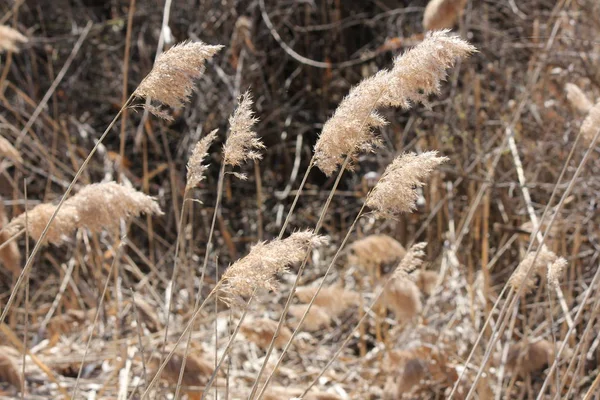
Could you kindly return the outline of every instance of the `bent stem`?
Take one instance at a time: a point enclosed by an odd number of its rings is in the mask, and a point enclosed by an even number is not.
[[[26,263],[19,276],[8,300],[0,316],[0,324],[3,323],[16,297],[19,288],[33,264],[33,260],[41,248],[47,235],[51,225],[66,199],[70,194],[79,178],[95,153],[126,108],[130,105],[134,97],[133,93],[118,112],[94,146],[76,173],[73,179],[67,188],[36,243],[31,253],[27,259]]]

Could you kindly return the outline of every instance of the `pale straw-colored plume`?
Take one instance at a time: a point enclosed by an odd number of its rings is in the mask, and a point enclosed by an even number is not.
[[[392,263],[397,263],[405,256],[406,252],[405,248],[397,241],[393,238],[384,234],[373,234],[354,242],[349,246],[348,261],[349,265],[358,267],[364,271],[369,272],[372,276],[376,275],[377,271],[382,272],[384,267]]]
[[[21,271],[21,254],[16,240],[13,240],[4,247],[0,249],[0,263],[15,276],[19,275]],[[3,203],[0,200],[0,246],[12,237],[11,236],[8,231],[3,229],[8,223],[8,221]]]
[[[254,115],[252,108],[253,101],[250,92],[247,92],[238,99],[239,103],[237,108],[233,114],[229,119],[230,131],[224,146],[224,164],[232,166],[238,166],[249,159],[253,160],[257,160],[262,157],[260,150],[265,148],[264,144],[253,130],[254,126],[258,120]]]
[[[427,295],[431,295],[436,286],[439,279],[439,276],[437,272],[433,271],[418,270],[413,273],[412,276],[419,289],[423,294]]]
[[[8,26],[0,25],[0,54],[6,51],[19,52],[19,45],[28,42],[27,36],[26,37],[16,30]]]
[[[152,99],[173,108],[180,108],[189,100],[195,87],[195,81],[201,77],[205,70],[205,63],[217,53],[223,46],[208,45],[202,42],[191,42],[187,41],[178,44],[159,55],[152,69],[136,89],[134,95],[140,98]],[[162,118],[168,117],[167,113],[157,107],[149,106],[147,110]]]
[[[548,268],[547,274],[547,278],[550,285],[551,285],[555,288],[560,288],[560,281],[566,268],[568,264],[567,260],[562,257],[558,257]]]
[[[261,242],[252,247],[248,255],[232,264],[225,272],[223,276],[224,282],[224,292],[239,296],[249,296],[257,289],[276,290],[275,275],[286,271],[289,266],[302,261],[310,249],[326,243],[326,238],[315,234],[311,231],[294,232],[286,239],[276,239],[269,242]]]
[[[597,102],[589,111],[580,128],[583,139],[586,145],[590,145],[592,143],[593,139],[600,129],[600,102]]]
[[[538,274],[543,274],[545,268],[549,268],[558,258],[555,253],[550,251],[545,245],[536,256],[537,251],[531,251],[519,264],[507,282],[516,292],[524,284],[524,289],[523,293],[526,293],[535,287],[537,273]],[[532,272],[528,274],[528,271],[533,268]]]
[[[302,326],[302,329],[308,332],[315,332],[330,326],[332,317],[327,310],[313,304],[308,311]],[[308,304],[298,304],[290,306],[289,311],[290,316],[299,321],[308,309]]]
[[[19,151],[4,137],[0,136],[0,158],[8,158],[16,164],[22,164],[23,160],[21,155]]]
[[[78,228],[86,228],[93,232],[100,232],[104,230],[114,230],[119,227],[120,219],[138,216],[142,213],[146,214],[163,215],[158,204],[153,198],[131,188],[112,182],[89,185],[80,190],[77,194],[65,201],[51,225],[45,239],[44,243],[60,244]],[[34,239],[38,241],[57,206],[47,203],[42,203],[27,212],[28,234]],[[9,234],[14,234],[25,227],[26,215],[23,213],[10,221],[6,228]]]
[[[343,312],[359,303],[360,297],[358,293],[350,291],[336,285],[337,286],[323,287],[312,304],[320,307],[328,312],[331,316],[336,317],[342,314]],[[295,294],[300,302],[305,303],[309,303],[318,289],[318,286],[304,286],[297,289]]]
[[[277,329],[278,324],[277,322],[267,318],[261,318],[245,322],[241,327],[241,331],[248,340],[254,343],[259,347],[263,349],[268,348]],[[282,348],[292,336],[292,332],[286,326],[282,326],[276,339],[274,344],[275,348]]]
[[[376,216],[383,217],[394,217],[401,213],[412,212],[416,207],[416,202],[418,198],[418,194],[416,189],[425,185],[424,180],[428,178],[432,171],[445,161],[449,160],[445,157],[438,157],[436,151],[430,151],[418,155],[414,153],[407,153],[397,157],[386,169],[381,178],[366,200],[366,204],[375,212]]]
[[[423,27],[427,30],[437,30],[451,28],[454,26],[459,16],[462,12],[466,4],[466,0],[430,0],[425,9],[423,20]]]
[[[427,102],[427,96],[440,91],[440,81],[446,77],[446,69],[452,66],[456,60],[467,56],[476,49],[462,39],[449,35],[447,31],[430,32],[419,45],[396,58],[392,71],[382,70],[375,75],[364,80],[351,90],[348,96],[344,98],[332,116],[324,125],[320,136],[315,146],[314,164],[329,177],[342,163],[347,155],[352,161],[359,152],[371,150],[380,143],[373,130],[387,123],[376,111],[383,107],[398,107],[409,108],[414,102]]]
[[[506,362],[506,369],[511,374],[516,374],[524,378],[529,374],[543,370],[548,364],[553,362],[554,358],[554,345],[549,341],[543,339],[530,343],[525,340],[517,344],[510,345]]]
[[[191,189],[197,186],[205,177],[205,173],[208,167],[208,166],[203,163],[208,154],[208,150],[211,145],[217,136],[217,130],[215,129],[199,141],[194,148],[187,164],[187,177],[186,188]]]
[[[576,85],[572,83],[566,83],[565,88],[567,98],[572,107],[578,112],[584,115],[588,113],[593,106],[593,104],[585,93]]]

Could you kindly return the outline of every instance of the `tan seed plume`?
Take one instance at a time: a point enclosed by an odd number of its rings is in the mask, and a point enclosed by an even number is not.
[[[331,316],[328,311],[318,306],[314,305],[309,309],[302,326],[302,329],[309,332],[315,332],[328,327],[331,325]],[[308,308],[308,304],[299,304],[290,306],[289,311],[290,316],[291,316],[299,321],[306,312]]]
[[[562,257],[558,257],[548,268],[547,277],[549,283],[555,288],[560,288],[560,281],[566,268],[568,264],[567,260]]]
[[[248,255],[232,264],[225,272],[223,276],[225,283],[225,292],[239,296],[250,296],[254,290],[262,288],[272,290],[276,290],[275,277],[278,273],[286,271],[289,266],[301,262],[309,249],[326,243],[326,239],[322,236],[315,235],[312,231],[295,232],[285,239],[276,239],[269,242],[261,242],[252,247]]]
[[[16,30],[8,26],[0,25],[0,54],[6,51],[19,52],[19,45],[28,42],[27,36],[26,37]]]
[[[15,276],[19,275],[21,271],[21,254],[18,247],[17,241],[14,240],[0,250],[0,263]],[[0,246],[13,236],[7,231],[2,229],[8,224],[8,221],[3,203],[0,201]]]
[[[264,349],[268,348],[277,329],[278,322],[272,320],[267,318],[261,318],[246,322],[241,327],[241,331],[248,340],[254,343],[261,348]],[[283,348],[287,342],[291,338],[292,334],[289,328],[282,326],[274,344],[275,348]]]
[[[509,348],[506,364],[507,371],[511,374],[516,374],[522,377],[525,377],[530,374],[541,370],[554,360],[554,347],[552,343],[543,339],[530,343],[525,340],[519,343],[511,345]]]
[[[42,233],[50,219],[56,209],[56,205],[46,203],[42,203],[27,211],[27,216],[23,213],[12,219],[10,223],[6,226],[6,232],[11,236],[27,226],[27,231],[30,237],[39,242]],[[58,245],[64,242],[66,235],[70,234],[77,228],[79,216],[76,208],[71,205],[64,204],[61,208],[51,224],[46,236],[44,242]]]
[[[360,299],[360,297],[358,293],[350,291],[338,286],[332,286],[328,287],[323,287],[315,299],[313,304],[320,307],[334,317],[341,315],[345,310],[358,304]],[[299,287],[295,293],[300,302],[305,303],[309,303],[318,289],[317,286],[303,287]]]
[[[600,128],[600,102],[598,102],[592,107],[591,107],[585,119],[584,120],[580,129],[585,144],[589,146],[592,142],[595,136]]]
[[[208,149],[216,138],[218,130],[215,129],[199,141],[194,148],[187,164],[187,179],[186,188],[191,189],[197,186],[205,177],[205,173],[208,167],[208,166],[203,163],[208,154]]]
[[[399,262],[405,256],[406,252],[405,248],[395,239],[385,234],[374,234],[353,242],[349,248],[348,263],[351,265],[356,266],[369,273],[374,277],[377,271],[383,272],[381,268],[388,264]]]
[[[568,83],[565,85],[565,89],[567,96],[567,98],[572,107],[580,113],[586,115],[594,105],[589,99],[587,95],[576,85],[572,83]]]
[[[324,125],[320,136],[315,146],[314,164],[329,177],[342,163],[347,155],[353,160],[359,152],[372,150],[381,142],[374,134],[374,129],[383,126],[387,122],[375,112],[382,107],[396,107],[409,108],[413,103],[420,102],[426,103],[428,95],[439,92],[440,82],[446,75],[446,69],[451,67],[457,59],[466,57],[476,49],[462,39],[449,35],[449,31],[429,32],[419,45],[396,58],[392,70],[382,70],[375,75],[364,80],[351,90],[348,96],[344,98],[332,116]]]
[[[423,27],[427,30],[437,30],[451,28],[454,26],[459,16],[462,12],[466,4],[466,0],[431,0],[426,6],[423,19]]]
[[[238,166],[248,160],[259,160],[262,156],[259,151],[265,148],[259,137],[252,129],[258,120],[254,115],[252,108],[253,101],[250,92],[245,92],[239,99],[238,107],[229,119],[230,129],[229,135],[224,146],[224,164],[232,166]]]
[[[430,151],[418,155],[414,153],[406,153],[396,158],[386,169],[378,183],[368,197],[366,203],[370,208],[374,210],[376,215],[380,217],[394,217],[401,213],[411,212],[415,209],[418,196],[416,189],[425,185],[424,180],[428,178],[432,171],[445,161],[449,160],[445,157],[438,157],[436,151]]]
[[[206,44],[202,42],[188,42],[181,42],[159,55],[152,69],[136,89],[134,95],[141,98],[150,98],[173,108],[179,108],[189,101],[195,86],[194,81],[200,78],[204,72],[206,61],[214,56],[223,46],[215,46]],[[159,108],[151,106],[148,110],[163,119],[167,114]]]
[[[508,283],[516,292],[524,284],[524,293],[526,293],[535,287],[536,279],[536,274],[540,274],[543,273],[544,268],[549,268],[550,265],[557,261],[557,257],[555,253],[549,250],[544,246],[536,257],[537,250],[530,252],[519,264],[509,279]],[[532,267],[533,269],[528,278],[526,279],[528,272]]]
[[[16,164],[22,164],[23,160],[19,151],[4,137],[0,136],[0,157],[4,158],[8,158]]]

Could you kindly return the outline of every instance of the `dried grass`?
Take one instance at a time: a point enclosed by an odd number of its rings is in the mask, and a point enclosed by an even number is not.
[[[22,393],[25,389],[23,386],[23,377],[21,369],[18,366],[15,360],[11,355],[14,349],[4,346],[0,346],[0,382],[5,382],[15,387],[18,391]]]
[[[4,137],[0,136],[0,157],[4,158],[8,158],[16,164],[22,164],[23,160],[21,155],[19,151]]]
[[[19,45],[23,44],[28,42],[28,38],[16,30],[8,26],[4,25],[0,25],[0,54],[7,51],[14,52],[19,52],[20,50]]]
[[[425,9],[423,20],[423,26],[427,31],[445,29],[453,27],[463,10],[466,4],[466,0],[430,0]]]
[[[383,267],[390,264],[399,262],[406,254],[405,248],[396,240],[388,235],[380,234],[374,234],[353,242],[348,249],[348,264],[352,266],[356,266],[369,273],[373,276],[379,271],[382,272]]]
[[[11,272],[13,276],[18,276],[21,271],[21,254],[16,240],[13,240],[4,247],[0,249],[0,262],[7,270]],[[0,246],[12,237],[8,230],[2,230],[8,223],[8,221],[3,203],[0,200]]]
[[[314,300],[313,304],[320,307],[325,310],[334,317],[338,316],[348,309],[357,305],[360,300],[360,296],[358,293],[346,290],[338,286],[331,286],[329,287],[323,287]],[[317,285],[308,287],[298,287],[295,294],[299,301],[303,303],[309,303],[318,289]]]
[[[315,332],[329,327],[332,321],[330,313],[325,309],[313,304],[310,308],[302,326],[302,329],[308,332]],[[289,309],[289,314],[296,319],[300,320],[308,308],[308,304],[291,305]]]
[[[579,113],[583,115],[587,115],[590,110],[594,105],[583,91],[576,85],[572,83],[568,83],[565,85],[565,89],[567,96],[567,98],[572,107]]]
[[[252,108],[253,101],[250,92],[247,92],[238,99],[239,104],[233,115],[229,118],[230,132],[223,149],[225,165],[238,166],[248,160],[259,160],[262,156],[259,151],[265,148],[265,147],[257,135],[252,129],[258,120],[254,115]]]
[[[276,331],[278,323],[277,322],[267,318],[261,318],[245,322],[241,327],[241,331],[248,340],[254,343],[262,349],[266,349],[269,345]],[[289,328],[282,326],[279,332],[279,334],[274,344],[275,348],[282,348],[292,336],[292,333]]]

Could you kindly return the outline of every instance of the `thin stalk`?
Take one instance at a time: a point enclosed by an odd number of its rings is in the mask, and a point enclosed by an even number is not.
[[[26,228],[23,228],[6,240],[1,244],[0,245],[0,250],[7,246],[13,241],[15,240],[23,234],[26,233]]]
[[[133,93],[118,112],[94,146],[76,173],[73,179],[67,188],[40,236],[27,260],[25,265],[18,278],[14,288],[0,316],[0,324],[3,323],[16,297],[19,288],[33,264],[33,260],[41,248],[43,244],[51,225],[66,199],[74,188],[75,184],[105,138],[113,127],[125,108],[129,106],[133,99]]]

